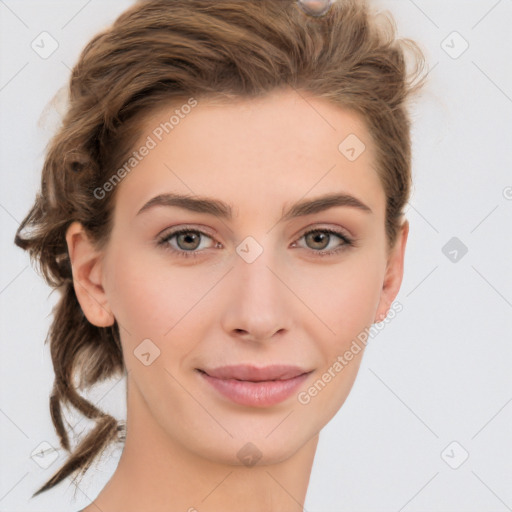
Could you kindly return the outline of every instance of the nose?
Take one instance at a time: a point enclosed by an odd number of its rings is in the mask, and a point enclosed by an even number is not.
[[[272,256],[270,249],[265,249],[255,260],[249,263],[236,254],[233,269],[229,274],[227,287],[223,289],[226,299],[222,321],[222,327],[229,336],[250,342],[263,342],[274,341],[291,329],[293,320],[293,294],[286,285],[288,281],[284,265],[279,265],[277,259]]]

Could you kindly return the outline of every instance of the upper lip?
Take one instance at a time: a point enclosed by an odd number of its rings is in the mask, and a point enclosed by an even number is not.
[[[257,367],[249,365],[231,365],[208,369],[199,369],[203,372],[212,377],[225,380],[230,379],[234,379],[244,381],[251,381],[256,382],[274,380],[287,380],[309,372],[309,371],[297,366],[287,365],[273,365],[262,367]]]

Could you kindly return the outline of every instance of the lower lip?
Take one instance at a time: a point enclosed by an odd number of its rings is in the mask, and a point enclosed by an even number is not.
[[[297,391],[297,390],[306,379],[310,373],[303,374],[290,379],[282,380],[254,382],[248,381],[242,381],[234,379],[221,379],[212,377],[200,371],[200,374],[213,388],[226,397],[237,404],[254,407],[268,407],[284,401]]]

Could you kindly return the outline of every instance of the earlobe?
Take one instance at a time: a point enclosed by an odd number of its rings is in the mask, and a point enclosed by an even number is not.
[[[408,220],[404,220],[396,241],[395,245],[390,252],[388,259],[383,285],[381,293],[381,297],[374,322],[382,322],[386,317],[388,312],[400,289],[403,277],[405,253],[406,246],[409,230],[409,224]]]
[[[74,287],[77,298],[86,317],[92,324],[102,328],[112,325],[115,319],[109,305],[105,291],[102,284],[103,270],[103,264],[102,253],[98,252],[90,241],[82,225],[75,221],[68,228],[66,232],[66,239],[72,270]]]

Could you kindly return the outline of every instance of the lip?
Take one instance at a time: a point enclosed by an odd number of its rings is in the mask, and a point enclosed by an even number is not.
[[[242,405],[254,407],[268,407],[282,402],[291,396],[310,374],[313,370],[306,370],[297,366],[283,365],[274,365],[263,367],[256,367],[248,365],[234,365],[208,369],[197,369],[200,376],[212,387],[218,392],[235,403]]]

